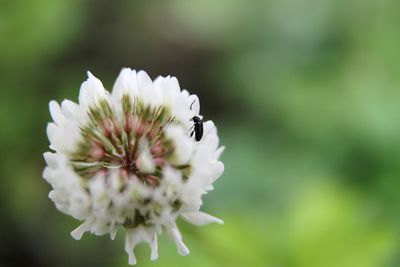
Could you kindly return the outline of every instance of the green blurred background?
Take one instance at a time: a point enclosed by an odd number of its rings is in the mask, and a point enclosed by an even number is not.
[[[267,0],[112,1],[102,0],[82,1],[52,0],[0,1],[0,168],[0,266],[128,266],[121,232],[115,242],[106,237],[87,235],[79,242],[70,238],[70,231],[80,223],[57,211],[47,196],[51,187],[40,177],[44,164],[42,153],[49,149],[45,129],[50,117],[47,104],[50,100],[77,99],[79,86],[86,78],[86,70],[91,70],[110,89],[122,66],[145,70],[154,78],[159,75],[176,75],[181,86],[200,96],[203,116],[216,122],[225,151],[222,160],[225,164],[225,172],[215,185],[215,190],[205,197],[204,210],[224,219],[225,225],[194,226],[178,221],[191,254],[186,257],[177,256],[173,243],[161,236],[158,262],[150,262],[148,249],[144,244],[137,248],[139,266],[255,266],[280,267],[400,267],[400,111],[400,2],[395,0]]]

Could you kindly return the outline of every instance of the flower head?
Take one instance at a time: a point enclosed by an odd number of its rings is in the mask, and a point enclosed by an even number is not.
[[[151,246],[151,260],[157,259],[157,235],[164,230],[175,243],[180,254],[185,255],[190,252],[183,242],[175,221],[178,216],[191,223],[201,225],[212,222],[223,223],[220,219],[199,211],[202,202],[201,197],[208,191],[213,189],[212,184],[223,172],[224,166],[218,159],[224,148],[219,146],[219,139],[213,122],[207,121],[203,123],[204,133],[198,142],[191,135],[194,115],[201,118],[199,114],[199,101],[196,95],[191,95],[185,90],[181,91],[176,77],[159,77],[152,81],[146,73],[125,68],[121,72],[115,83],[111,94],[105,90],[100,80],[88,72],[88,79],[81,85],[78,104],[65,99],[60,105],[52,100],[49,105],[53,122],[48,123],[47,132],[52,152],[43,153],[47,164],[42,176],[53,188],[49,196],[59,210],[84,222],[70,234],[73,238],[80,239],[84,232],[89,231],[97,235],[109,234],[113,240],[119,228],[124,228],[126,234],[125,249],[129,256],[129,264],[136,264],[136,259],[133,250],[137,243],[146,242]]]

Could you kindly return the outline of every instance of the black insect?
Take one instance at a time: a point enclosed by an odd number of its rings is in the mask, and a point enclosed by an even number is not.
[[[201,118],[197,116],[193,116],[190,120],[194,122],[193,128],[194,126],[194,128],[190,135],[191,138],[195,133],[195,139],[196,141],[200,141],[203,135],[203,122]],[[190,106],[190,109],[192,109],[192,105],[193,105],[195,101],[194,100]]]
[[[203,135],[203,122],[201,118],[197,116],[195,116],[191,119],[190,120],[194,122],[194,128],[190,135],[192,137],[194,133],[195,135],[195,139],[196,141],[200,141]]]

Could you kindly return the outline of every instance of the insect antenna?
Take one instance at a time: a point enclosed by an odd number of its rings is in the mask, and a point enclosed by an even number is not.
[[[190,110],[192,110],[192,107],[194,103],[196,100],[193,100],[193,101],[190,106]]]

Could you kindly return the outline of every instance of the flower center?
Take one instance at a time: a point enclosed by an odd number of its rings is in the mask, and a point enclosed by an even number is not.
[[[81,176],[89,179],[99,173],[107,174],[110,170],[118,169],[121,175],[128,178],[135,177],[144,183],[151,186],[157,186],[162,176],[162,169],[165,163],[165,159],[173,152],[173,146],[165,139],[163,129],[166,125],[174,122],[173,118],[163,106],[153,107],[144,106],[137,98],[132,99],[128,96],[123,96],[122,101],[122,116],[116,116],[117,112],[113,110],[106,100],[101,100],[95,105],[90,108],[88,114],[89,119],[87,125],[81,128],[83,139],[80,143],[76,153],[72,154],[70,160],[74,170]]]

